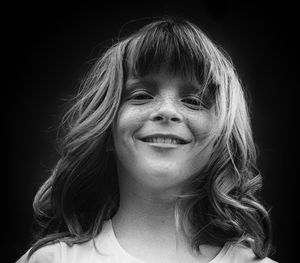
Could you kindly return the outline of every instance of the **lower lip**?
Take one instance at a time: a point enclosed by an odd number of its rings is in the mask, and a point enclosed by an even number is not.
[[[161,148],[177,148],[181,146],[183,146],[186,144],[178,144],[162,143],[146,142],[145,142],[141,140],[138,140],[145,144],[149,145],[150,146]]]

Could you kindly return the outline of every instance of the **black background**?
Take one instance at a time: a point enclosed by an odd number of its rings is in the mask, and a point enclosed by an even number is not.
[[[78,4],[66,5],[48,2],[42,5],[30,4],[23,5],[13,4],[2,11],[5,16],[2,23],[4,27],[3,33],[7,34],[2,43],[6,44],[2,51],[2,55],[8,62],[1,61],[5,68],[3,83],[5,116],[3,129],[6,133],[4,140],[8,146],[2,178],[9,180],[2,185],[4,217],[7,221],[3,228],[7,234],[5,252],[9,255],[10,262],[16,260],[25,250],[30,238],[30,227],[32,215],[32,201],[36,191],[57,159],[55,147],[56,128],[63,108],[63,99],[76,90],[80,79],[91,65],[91,60],[97,56],[100,47],[109,46],[118,35],[122,26],[133,20],[141,20],[124,27],[122,33],[132,26],[136,28],[150,21],[144,18],[165,15],[173,15],[185,17],[198,25],[213,40],[230,54],[244,85],[248,89],[251,99],[252,122],[254,137],[259,148],[259,167],[263,175],[264,186],[262,195],[266,203],[272,207],[271,212],[276,252],[269,257],[281,262],[291,262],[295,252],[294,237],[297,227],[295,199],[296,167],[297,163],[294,148],[296,148],[296,119],[292,101],[297,97],[296,72],[296,45],[294,41],[298,34],[294,27],[293,7],[287,1],[270,4],[240,1],[200,1],[196,4],[180,3],[175,2],[171,4],[140,1],[140,4],[130,5],[117,3],[97,5]]]

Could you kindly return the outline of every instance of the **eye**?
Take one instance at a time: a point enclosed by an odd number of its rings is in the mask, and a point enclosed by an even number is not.
[[[142,94],[137,94],[133,96],[133,99],[143,100],[148,99],[152,99],[152,97],[150,95],[145,93],[140,93]]]
[[[143,101],[151,100],[153,97],[149,94],[145,92],[136,92],[134,93],[130,96],[131,101],[132,100],[138,102],[145,102]]]
[[[192,96],[194,97],[189,97],[182,99],[182,103],[183,102],[189,107],[193,109],[199,109],[204,106],[202,100],[198,97]]]
[[[186,98],[181,101],[185,101],[183,102],[194,105],[200,105],[201,103],[200,99],[191,97],[192,98]]]

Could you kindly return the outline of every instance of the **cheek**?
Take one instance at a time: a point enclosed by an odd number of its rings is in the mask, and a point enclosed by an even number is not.
[[[194,137],[195,143],[190,154],[189,162],[188,166],[189,165],[194,174],[200,171],[205,167],[209,160],[213,151],[213,143],[210,139],[213,131],[213,127],[214,127],[211,122],[204,118],[204,119],[199,120],[194,120],[193,124],[191,124],[191,129]]]
[[[189,128],[194,136],[196,143],[205,144],[206,140],[212,133],[215,125],[214,124],[214,119],[212,115],[208,113],[201,113],[201,114],[194,116],[196,115],[191,116],[188,120],[188,124]]]
[[[123,138],[122,137],[127,135],[131,135],[141,126],[144,119],[145,118],[143,114],[137,109],[132,108],[125,105],[119,109],[119,110],[116,118],[113,124],[113,131],[115,139],[119,140]]]

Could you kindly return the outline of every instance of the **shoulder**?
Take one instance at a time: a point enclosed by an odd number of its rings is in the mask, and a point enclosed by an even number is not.
[[[237,244],[233,245],[232,244],[227,254],[229,260],[228,262],[248,263],[277,263],[271,259],[267,257],[263,259],[257,259],[251,248],[249,248],[243,245]]]
[[[29,259],[28,261],[27,256],[29,251],[20,258],[16,263],[66,263],[70,262],[75,263],[85,263],[89,258],[89,262],[99,262],[100,259],[102,262],[106,262],[110,256],[114,254],[114,248],[111,243],[110,237],[111,233],[111,229],[109,228],[109,224],[105,224],[105,226],[101,232],[96,238],[82,243],[74,244],[71,246],[64,242],[63,241],[44,246],[35,251]]]
[[[30,249],[15,263],[45,263],[62,262],[62,251],[61,244],[58,242],[56,243],[39,248],[38,250],[33,253],[29,259],[27,257],[29,253]]]
[[[29,251],[20,258],[16,263],[51,263],[80,262],[85,262],[86,258],[90,256],[93,251],[94,246],[92,240],[79,244],[75,244],[71,246],[64,242],[59,242],[49,245],[40,248],[32,254],[32,255],[28,260],[27,257]]]

